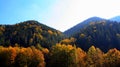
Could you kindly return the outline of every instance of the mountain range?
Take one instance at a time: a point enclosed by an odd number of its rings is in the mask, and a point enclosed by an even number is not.
[[[62,40],[73,37],[75,40],[73,44],[74,44],[78,47],[80,47],[84,50],[88,50],[89,47],[93,45],[101,49],[105,52],[110,49],[113,48],[115,48],[120,49],[120,20],[120,16],[118,16],[110,19],[106,19],[98,17],[93,17],[89,18],[82,22],[81,22],[73,27],[69,29],[64,32],[63,33],[46,25],[42,24],[37,21],[33,20],[30,20],[18,23],[19,24],[9,25],[0,25],[0,45],[7,46],[22,46],[24,47],[35,46],[37,47],[38,45],[49,49],[54,45],[57,43],[61,42],[61,40]]]

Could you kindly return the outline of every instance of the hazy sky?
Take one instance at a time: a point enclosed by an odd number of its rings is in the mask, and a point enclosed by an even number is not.
[[[0,24],[13,24],[21,22],[28,20],[36,20],[40,22],[56,29],[62,31],[64,31],[73,26],[90,17],[95,16],[101,17],[104,18],[109,18],[120,15],[120,1],[118,0],[0,0]]]

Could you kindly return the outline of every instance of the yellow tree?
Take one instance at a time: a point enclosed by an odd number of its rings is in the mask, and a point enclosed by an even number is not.
[[[51,51],[50,54],[50,61],[48,62],[48,66],[53,67],[73,67],[77,66],[75,65],[76,63],[75,58],[76,60],[75,54],[75,50],[73,46],[69,45],[66,45],[62,44],[64,45],[58,44],[54,46],[53,46]]]
[[[4,67],[9,66],[7,67],[11,66],[14,66],[15,60],[17,54],[16,50],[12,47],[8,47],[8,48],[3,47],[1,48],[0,57],[0,65]]]
[[[105,66],[108,67],[120,67],[120,51],[118,51],[115,47],[114,49],[110,49],[104,56],[104,61],[105,59],[104,64]]]
[[[77,67],[85,67],[86,65],[86,52],[84,52],[81,48],[77,48],[76,50],[77,56],[76,57]]]
[[[91,46],[88,51],[87,54],[87,66],[90,67],[88,66],[97,67],[102,67],[103,63],[102,60],[103,62],[103,55],[104,53],[98,48],[93,47],[95,46]]]

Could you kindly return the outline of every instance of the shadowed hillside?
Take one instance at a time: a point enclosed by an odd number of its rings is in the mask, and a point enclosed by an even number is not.
[[[11,46],[17,45],[26,47],[31,46],[41,45],[43,47],[49,48],[53,45],[54,45],[60,41],[63,37],[63,34],[59,31],[45,25],[33,20],[28,21],[23,22],[13,25],[0,25],[0,45],[6,46],[13,45]]]

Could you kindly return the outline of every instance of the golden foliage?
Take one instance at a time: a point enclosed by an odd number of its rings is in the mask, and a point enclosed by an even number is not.
[[[62,44],[69,44],[67,45],[72,44],[76,41],[76,39],[72,37],[69,39],[64,39],[59,42]]]
[[[48,54],[49,52],[50,51],[46,48],[43,48],[42,51],[44,54]]]
[[[80,34],[80,37],[83,38],[85,37],[85,34],[81,33],[83,34]]]
[[[54,33],[50,30],[48,30],[48,33],[51,35]]]
[[[29,66],[31,64],[37,64],[33,67],[45,67],[44,56],[42,52],[42,51],[39,50],[35,48],[29,48],[31,47],[26,48],[20,47],[13,47],[9,46],[11,47],[0,47],[0,59],[2,58],[2,61],[1,59],[0,61],[1,61],[5,64],[0,63],[0,64],[4,66],[11,67],[13,64],[13,67],[15,63],[16,64],[19,66],[20,64],[20,67],[23,66],[21,67],[26,66],[30,67]],[[33,62],[35,61],[38,63]],[[27,64],[28,62],[29,64],[29,65]]]
[[[28,41],[31,43],[33,43],[33,38],[32,38]]]

